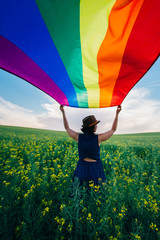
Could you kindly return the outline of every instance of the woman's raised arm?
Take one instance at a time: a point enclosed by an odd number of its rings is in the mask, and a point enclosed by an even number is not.
[[[64,107],[62,104],[60,107],[61,113],[62,111],[63,121],[64,127],[67,132],[69,136],[78,142],[78,136],[79,134],[71,129],[70,129],[66,116],[65,112]]]
[[[108,131],[104,133],[98,135],[98,140],[100,144],[102,142],[105,141],[111,137],[116,130],[117,129],[118,119],[118,115],[121,110],[121,106],[118,106],[116,111],[116,115],[112,125],[112,128]]]

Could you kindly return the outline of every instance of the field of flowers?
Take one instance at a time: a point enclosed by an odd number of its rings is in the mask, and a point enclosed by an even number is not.
[[[140,239],[149,240],[160,239],[160,180],[159,176],[160,170],[160,133],[141,134],[129,135],[116,135],[101,145],[101,158],[105,171],[107,182],[95,187],[91,181],[89,190],[85,187],[79,188],[78,183],[72,184],[72,175],[78,160],[77,143],[73,141],[64,133],[42,130],[0,126],[0,240],[7,240],[17,239],[28,240],[57,240],[61,239],[68,240],[99,240]]]

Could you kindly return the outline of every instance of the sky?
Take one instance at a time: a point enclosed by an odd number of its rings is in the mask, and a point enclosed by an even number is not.
[[[59,104],[53,99],[27,82],[1,69],[0,70],[0,125],[6,125],[27,127],[44,129],[64,131],[62,115],[59,109]],[[160,56],[150,69],[140,81],[131,90],[122,103],[122,110],[119,115],[118,127],[116,133],[117,134],[143,133],[146,132],[160,132],[160,80],[159,76],[160,70]],[[115,116],[116,107],[97,109],[80,109],[68,107],[65,107],[66,114],[70,128],[71,128],[79,133],[82,123],[82,119],[88,115],[94,114],[97,119],[101,121],[98,125],[97,133],[101,133],[110,130]]]

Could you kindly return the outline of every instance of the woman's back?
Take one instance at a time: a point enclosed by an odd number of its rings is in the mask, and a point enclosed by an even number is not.
[[[85,158],[95,159],[96,160],[100,160],[100,149],[98,141],[98,135],[96,135],[92,133],[85,133],[83,134],[79,134],[78,141],[78,147],[79,159],[82,160]]]

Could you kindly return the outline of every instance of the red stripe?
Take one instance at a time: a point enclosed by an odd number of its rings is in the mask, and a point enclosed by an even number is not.
[[[132,88],[143,76],[149,69],[157,58],[160,52],[160,0],[155,0],[151,1],[149,0],[145,0],[142,6],[133,28],[127,43],[122,62],[121,68],[114,89],[112,98],[111,105],[112,106],[120,105],[128,93]]]

